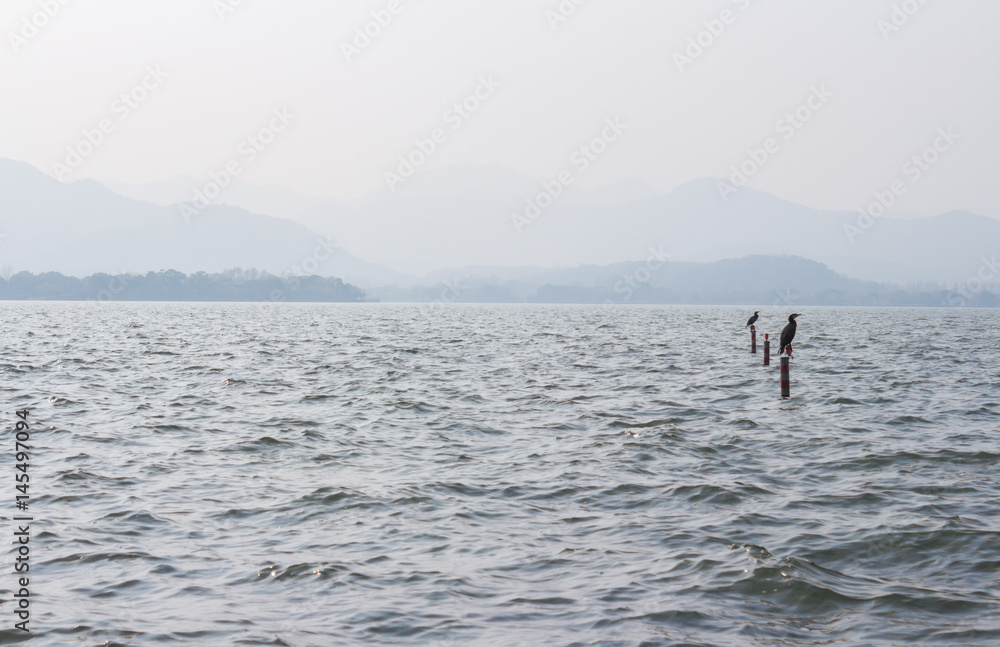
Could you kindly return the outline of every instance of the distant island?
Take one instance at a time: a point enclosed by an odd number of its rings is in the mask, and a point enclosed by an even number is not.
[[[716,305],[739,305],[789,308],[801,306],[918,307],[1000,307],[1000,284],[969,281],[950,285],[930,282],[901,285],[874,282],[845,277],[821,263],[793,256],[755,256],[705,263],[667,261],[652,252],[645,262],[628,262],[602,266],[586,265],[573,268],[530,268],[474,267],[436,273],[417,286],[403,287],[384,286],[367,289],[366,294],[371,300],[382,301],[513,303],[567,303],[617,305],[640,304]]]
[[[276,276],[262,270],[237,268],[214,274],[202,272],[187,274],[172,270],[134,274],[94,274],[81,279],[57,273],[0,272],[0,300],[157,301],[230,302],[395,302],[434,303],[547,303],[613,305],[647,304],[772,306],[777,307],[819,306],[952,307],[1000,307],[1000,291],[993,284],[973,291],[968,285],[914,284],[899,286],[847,278],[814,261],[790,256],[758,256],[703,264],[654,260],[572,268],[466,268],[427,277],[419,284],[382,286],[363,289],[337,278],[314,276]]]
[[[68,277],[56,272],[37,274],[22,272],[9,276],[0,277],[0,300],[142,301],[303,302],[359,302],[365,299],[364,293],[358,288],[339,279],[315,276],[279,277],[255,270],[234,269],[223,273],[209,274],[202,272],[188,275],[172,270],[135,275],[125,274],[116,275],[96,274],[83,278]]]

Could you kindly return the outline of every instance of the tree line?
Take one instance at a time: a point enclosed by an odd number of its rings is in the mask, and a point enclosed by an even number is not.
[[[237,269],[213,274],[200,272],[189,275],[173,270],[135,274],[95,274],[82,278],[68,276],[55,272],[36,274],[25,272],[0,277],[0,300],[152,301],[224,301],[247,302],[358,302],[366,300],[362,290],[337,278],[314,276],[280,277],[256,270]]]

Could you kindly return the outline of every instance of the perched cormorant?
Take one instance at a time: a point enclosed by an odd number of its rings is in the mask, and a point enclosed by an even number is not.
[[[797,317],[802,316],[799,314],[791,314],[788,318],[789,323],[783,328],[780,337],[780,347],[778,355],[780,356],[784,352],[787,347],[789,357],[792,357],[792,350],[791,343],[795,337],[797,325],[796,320]]]
[[[755,311],[752,317],[750,317],[745,327],[745,328],[750,326],[752,325],[758,320],[759,316],[759,311]]]

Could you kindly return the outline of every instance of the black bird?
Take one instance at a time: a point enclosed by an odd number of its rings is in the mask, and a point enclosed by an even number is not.
[[[799,314],[791,314],[788,318],[789,323],[783,328],[780,337],[780,342],[779,357],[787,347],[789,357],[792,357],[792,348],[791,344],[795,336],[797,327],[796,318],[802,315]]]
[[[750,326],[752,325],[758,320],[759,316],[759,311],[755,311],[752,317],[750,317],[745,327],[745,328]]]

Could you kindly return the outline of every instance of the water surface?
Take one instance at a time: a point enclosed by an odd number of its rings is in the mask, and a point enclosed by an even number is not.
[[[33,645],[165,645],[262,646],[403,645],[566,646],[995,645],[1000,644],[1000,312],[964,310],[803,309],[792,368],[792,399],[780,400],[777,365],[765,369],[749,352],[745,309],[694,307],[486,306],[16,303],[3,306],[0,397],[11,429],[14,409],[33,410]],[[760,333],[778,334],[787,311],[762,312]],[[18,641],[7,601],[0,644]],[[7,556],[4,599],[15,584]]]

